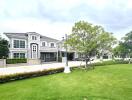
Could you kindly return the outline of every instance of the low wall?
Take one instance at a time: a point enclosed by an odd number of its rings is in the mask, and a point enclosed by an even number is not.
[[[6,59],[0,59],[0,68],[6,67]]]
[[[27,59],[27,63],[30,65],[34,65],[41,64],[41,63],[40,59]]]

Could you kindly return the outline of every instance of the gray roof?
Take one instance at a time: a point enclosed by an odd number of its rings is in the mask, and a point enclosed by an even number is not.
[[[23,39],[27,39],[28,37],[28,33],[3,33],[9,38],[14,38]],[[40,35],[41,36],[40,40],[42,41],[53,42],[58,42],[59,40],[48,37]],[[34,34],[36,33],[34,32],[30,32]],[[38,34],[37,32],[36,34]]]
[[[18,38],[27,39],[28,34],[26,33],[3,33],[9,38]]]
[[[54,42],[58,42],[59,40],[48,37],[44,36],[41,35],[40,41],[41,39],[41,41]]]

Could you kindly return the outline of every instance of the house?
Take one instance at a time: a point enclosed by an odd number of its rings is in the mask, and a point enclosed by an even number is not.
[[[65,49],[61,46],[60,45],[61,42],[58,40],[44,36],[41,35],[35,32],[29,32],[25,33],[4,33],[9,39],[9,45],[10,43],[9,52],[10,50],[9,54],[9,58],[19,58],[36,59],[42,59],[40,60],[46,62],[53,61],[58,61],[59,57],[60,57],[64,56],[65,52]],[[69,60],[73,60],[76,56],[75,57],[76,53],[74,52],[69,52],[68,55],[69,55],[68,58]]]

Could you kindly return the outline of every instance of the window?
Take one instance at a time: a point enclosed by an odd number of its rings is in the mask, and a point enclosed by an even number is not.
[[[25,53],[14,53],[14,58],[25,58]]]
[[[19,58],[19,53],[14,53],[14,58]]]
[[[33,52],[36,52],[36,46],[33,46]]]
[[[42,42],[42,45],[43,47],[46,46],[46,42]]]
[[[51,43],[51,47],[55,47],[54,43]]]
[[[20,58],[25,58],[25,53],[20,53]]]
[[[48,54],[50,53],[46,54],[46,58],[50,58],[50,54]]]
[[[32,36],[32,40],[37,40],[37,37],[36,36]]]
[[[25,48],[25,41],[19,40],[14,40],[14,48]]]
[[[19,40],[14,40],[14,48],[19,48]]]
[[[25,48],[25,41],[20,41],[20,48]]]

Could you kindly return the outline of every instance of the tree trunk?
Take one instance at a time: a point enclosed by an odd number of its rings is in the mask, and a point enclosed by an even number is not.
[[[85,63],[85,70],[87,67],[87,63],[88,63],[86,59],[85,61],[86,65]]]

